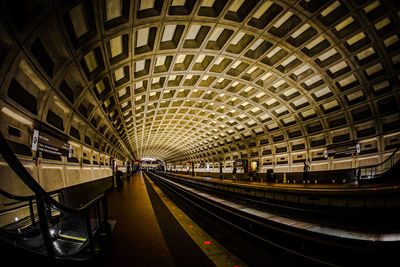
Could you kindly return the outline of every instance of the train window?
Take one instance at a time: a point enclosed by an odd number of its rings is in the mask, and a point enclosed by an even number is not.
[[[13,136],[20,137],[21,137],[21,130],[17,128],[10,125],[8,128],[8,133]]]

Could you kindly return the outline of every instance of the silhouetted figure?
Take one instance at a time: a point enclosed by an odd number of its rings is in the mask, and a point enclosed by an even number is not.
[[[232,179],[235,180],[236,180],[237,170],[236,166],[235,168],[234,166],[232,174]]]
[[[251,182],[255,181],[255,172],[254,171],[250,171],[249,173],[250,179]]]
[[[123,186],[123,182],[122,178],[123,172],[119,170],[116,172],[116,179],[117,185],[118,187],[122,187]]]
[[[268,169],[267,172],[267,178],[266,182],[269,182],[273,180],[273,170],[272,169]]]
[[[308,178],[308,173],[310,168],[308,164],[306,163],[308,162],[304,162],[304,165],[303,170],[304,170],[303,175],[303,179],[305,182]]]

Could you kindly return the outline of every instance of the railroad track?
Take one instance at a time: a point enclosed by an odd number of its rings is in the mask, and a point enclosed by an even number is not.
[[[283,216],[313,223],[317,223],[320,225],[345,228],[349,230],[370,232],[373,233],[381,233],[383,228],[385,232],[391,232],[396,233],[400,232],[400,215],[397,207],[383,209],[381,208],[361,208],[323,207],[316,205],[310,205],[273,200],[231,192],[203,186],[189,180],[182,179],[181,177],[168,174],[162,174],[163,177],[169,178],[180,184],[215,194],[234,202],[245,203],[257,209],[266,211],[267,212],[278,213]]]
[[[239,230],[255,241],[264,243],[267,245],[273,246],[312,263],[319,265],[337,266],[356,265],[363,264],[364,266],[377,265],[383,265],[389,258],[394,256],[399,243],[372,242],[356,240],[350,240],[346,238],[335,237],[313,232],[308,232],[303,229],[295,229],[287,225],[278,223],[267,219],[262,219],[237,209],[227,206],[225,203],[206,196],[198,191],[189,190],[186,185],[181,185],[157,174],[149,173],[149,177],[161,188],[168,194],[172,194],[178,196],[186,205],[201,211],[203,213],[214,218],[224,225],[229,227],[235,231]],[[246,202],[245,200],[241,198],[241,202]]]

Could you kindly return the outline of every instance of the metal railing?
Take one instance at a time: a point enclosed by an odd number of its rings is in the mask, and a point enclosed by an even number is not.
[[[356,171],[357,179],[359,180],[363,180],[377,178],[381,176],[395,165],[399,159],[396,155],[400,148],[400,147],[397,147],[388,158],[387,158],[382,162],[378,164],[368,166],[358,167]]]
[[[84,205],[78,208],[71,208],[64,205],[57,201],[47,192],[42,188],[24,167],[9,146],[0,132],[0,152],[5,160],[22,182],[30,188],[35,195],[29,196],[17,196],[0,190],[0,194],[7,198],[21,202],[8,211],[29,207],[30,227],[35,229],[43,243],[41,247],[46,249],[37,253],[48,255],[51,260],[60,259],[64,257],[73,257],[73,252],[77,254],[88,248],[90,258],[94,258],[95,254],[94,235],[97,230],[101,230],[108,236],[108,224],[107,219],[108,215],[107,208],[107,202],[105,194],[100,194],[96,197]],[[63,235],[69,238],[82,241],[79,247],[74,252],[60,250],[57,241],[69,226],[73,232],[76,224],[84,227],[80,229],[84,236],[74,237]],[[0,228],[0,236],[5,240],[15,238],[20,234],[24,234],[19,230],[13,232]]]

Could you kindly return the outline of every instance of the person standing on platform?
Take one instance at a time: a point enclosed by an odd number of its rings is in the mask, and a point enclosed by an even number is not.
[[[250,170],[249,174],[250,178],[250,182],[253,182],[255,177],[255,172],[252,170]]]
[[[234,180],[236,180],[237,170],[236,166],[233,167],[232,178]]]
[[[310,168],[308,164],[306,163],[308,162],[304,162],[304,164],[303,171],[304,169],[303,176],[303,181],[307,181],[308,177],[309,168]]]

